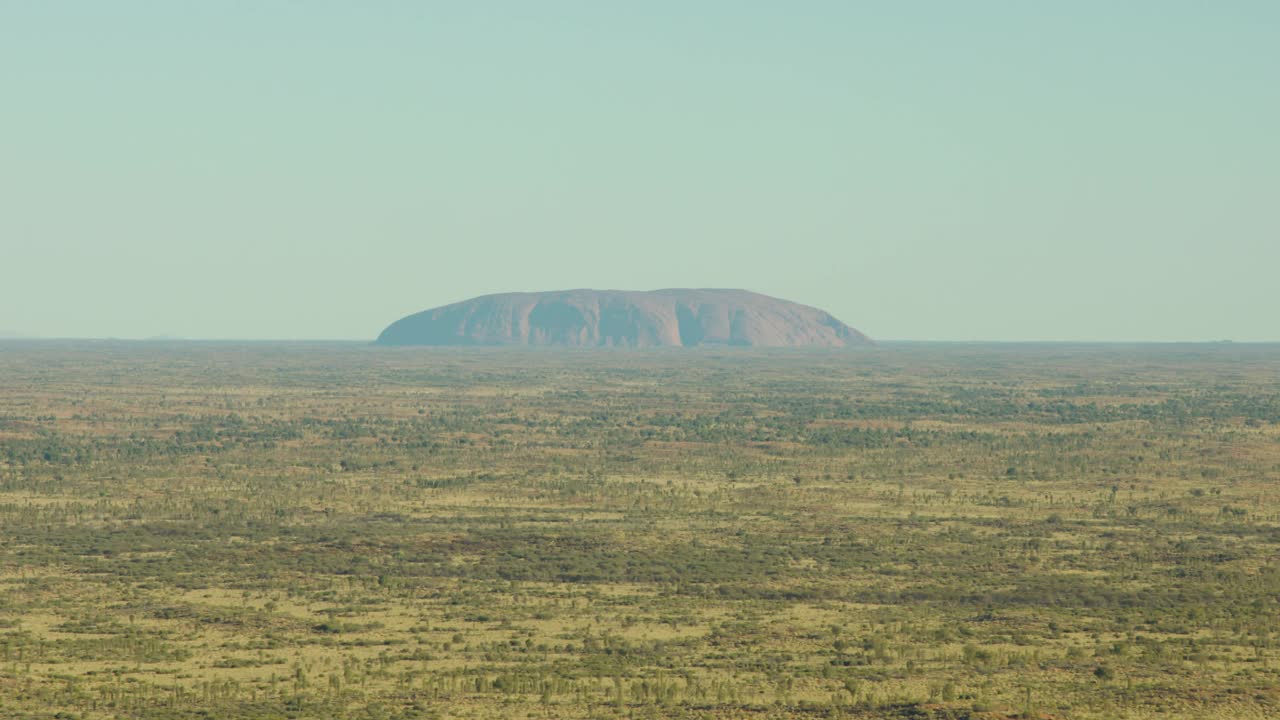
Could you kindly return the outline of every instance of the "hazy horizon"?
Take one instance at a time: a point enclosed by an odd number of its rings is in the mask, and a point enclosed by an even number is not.
[[[898,338],[870,338],[871,344],[852,348],[798,346],[794,347],[701,345],[690,347],[634,347],[501,344],[483,345],[384,345],[376,343],[376,338],[262,338],[158,336],[140,337],[110,336],[44,336],[0,333],[0,343],[64,344],[97,343],[157,344],[270,345],[364,345],[374,348],[432,352],[529,351],[539,353],[567,352],[572,353],[725,353],[824,354],[857,353],[880,346],[1014,346],[1119,347],[1204,346],[1229,348],[1233,346],[1260,347],[1280,346],[1280,341],[1262,340],[1058,340],[1052,339],[988,340],[978,339],[944,340]]]
[[[1280,261],[1276,191],[1280,186],[1280,5],[1261,2],[1081,2],[1055,8],[1003,2],[748,7],[719,1],[615,7],[577,1],[443,5],[383,1],[190,5],[123,0],[116,2],[9,3],[0,9],[0,82],[7,98],[0,137],[0,248],[7,272],[0,288],[0,334],[56,338],[179,338],[251,340],[369,340],[404,315],[488,293],[590,288],[734,287],[819,307],[879,341],[1277,342],[1273,274]]]

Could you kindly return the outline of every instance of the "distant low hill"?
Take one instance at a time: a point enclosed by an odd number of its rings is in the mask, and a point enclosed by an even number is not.
[[[409,315],[389,325],[376,340],[379,345],[524,345],[592,347],[736,346],[759,347],[844,347],[871,344],[868,338],[823,310],[739,289],[668,289],[643,292],[581,289],[554,292],[508,293],[483,296]]]

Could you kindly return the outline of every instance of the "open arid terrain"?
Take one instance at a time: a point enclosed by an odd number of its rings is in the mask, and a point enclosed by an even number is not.
[[[1280,345],[891,345],[847,351],[390,349],[355,344],[0,342],[0,718],[1255,718],[1280,717]]]

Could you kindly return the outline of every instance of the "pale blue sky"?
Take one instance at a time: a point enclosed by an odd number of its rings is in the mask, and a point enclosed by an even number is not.
[[[489,292],[572,288],[744,287],[821,307],[877,338],[1025,340],[1280,340],[1280,1],[1164,0],[793,2],[569,2],[0,0],[0,330],[43,336],[369,339],[403,314]]]

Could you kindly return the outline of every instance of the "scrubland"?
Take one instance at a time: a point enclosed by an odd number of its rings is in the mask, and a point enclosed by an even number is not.
[[[1143,346],[894,344],[848,352],[426,350],[319,344],[0,342],[0,718],[1263,718],[1280,716],[1280,347],[1259,345]]]

